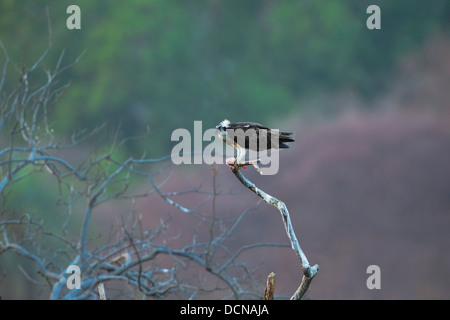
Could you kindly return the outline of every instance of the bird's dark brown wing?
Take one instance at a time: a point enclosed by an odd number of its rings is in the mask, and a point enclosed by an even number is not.
[[[238,122],[234,123],[231,123],[229,127],[229,129],[238,130],[236,129],[241,129],[244,131],[248,130],[249,128],[260,129],[270,130],[270,128],[264,126],[258,123],[248,122]]]
[[[233,141],[246,149],[257,151],[262,151],[271,149],[288,148],[287,142],[293,142],[292,133],[286,132],[276,132],[269,128],[258,123],[248,122],[238,122],[230,124],[227,130],[227,134],[229,132],[230,137]],[[255,132],[248,132],[251,128]],[[275,143],[272,145],[272,136]]]

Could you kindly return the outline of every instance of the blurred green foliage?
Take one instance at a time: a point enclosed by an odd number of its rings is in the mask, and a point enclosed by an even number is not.
[[[222,0],[76,1],[81,10],[81,30],[66,29],[67,7],[75,1],[24,1],[4,0],[0,4],[0,37],[18,70],[24,65],[29,67],[45,49],[48,43],[47,8],[50,16],[52,49],[45,63],[46,68],[53,68],[62,51],[65,53],[63,63],[71,63],[85,50],[82,60],[62,76],[64,81],[71,82],[71,86],[59,102],[52,119],[60,133],[70,134],[79,128],[92,128],[106,122],[116,128],[120,123],[125,137],[143,135],[149,127],[148,139],[129,141],[129,151],[139,155],[145,151],[148,156],[159,156],[168,152],[170,145],[170,133],[177,127],[191,128],[194,120],[204,120],[204,127],[213,126],[224,118],[234,121],[256,121],[270,123],[271,118],[308,108],[299,102],[302,98],[322,95],[344,89],[352,90],[367,98],[371,98],[390,85],[393,65],[406,53],[410,52],[432,34],[449,31],[450,3],[446,0],[374,1]],[[366,9],[371,3],[381,7],[382,30],[369,31],[366,27]],[[9,72],[10,83],[17,81],[19,74]]]

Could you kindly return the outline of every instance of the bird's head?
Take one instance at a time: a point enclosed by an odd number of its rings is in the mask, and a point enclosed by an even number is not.
[[[225,134],[226,134],[226,130],[228,129],[230,125],[230,121],[226,119],[222,121],[216,126],[216,129],[220,131],[220,133]]]

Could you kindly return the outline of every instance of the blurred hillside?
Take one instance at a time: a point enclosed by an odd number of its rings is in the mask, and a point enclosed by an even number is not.
[[[300,101],[313,101],[324,95],[345,90],[367,99],[372,99],[391,86],[395,75],[395,67],[402,56],[417,48],[431,35],[449,30],[450,4],[445,0],[434,0],[432,4],[419,0],[405,1],[356,1],[334,2],[253,0],[241,1],[204,0],[166,1],[76,1],[81,8],[82,30],[75,31],[66,29],[66,9],[73,1],[23,1],[5,0],[0,3],[0,37],[18,70],[8,74],[11,83],[16,83],[21,67],[30,67],[48,44],[47,7],[50,18],[52,47],[45,66],[52,69],[64,49],[63,64],[72,62],[84,51],[80,62],[63,75],[62,81],[71,82],[71,87],[61,99],[52,120],[59,132],[69,134],[81,128],[92,128],[107,121],[114,128],[120,124],[124,137],[141,136],[149,130],[147,139],[130,141],[128,150],[140,155],[144,151],[154,156],[166,154],[171,146],[170,133],[176,128],[191,128],[193,120],[204,120],[204,127],[212,127],[224,118],[271,123],[277,116],[317,111],[317,107]],[[371,4],[380,5],[382,12],[382,30],[370,31],[366,28],[366,8]],[[322,106],[322,113],[335,112],[334,106]]]

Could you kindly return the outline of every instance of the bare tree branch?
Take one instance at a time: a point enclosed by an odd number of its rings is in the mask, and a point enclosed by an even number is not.
[[[270,195],[260,189],[253,183],[243,176],[238,166],[230,166],[231,170],[240,182],[246,187],[252,191],[266,202],[278,209],[281,214],[282,219],[293,250],[294,250],[300,261],[303,275],[301,284],[291,298],[293,300],[298,300],[302,298],[308,289],[311,282],[317,273],[319,267],[317,264],[311,267],[306,256],[301,248],[296,236],[291,222],[289,213],[285,203]]]
[[[275,274],[272,272],[268,275],[267,280],[266,287],[264,296],[264,300],[273,300],[274,296],[275,284]]]

